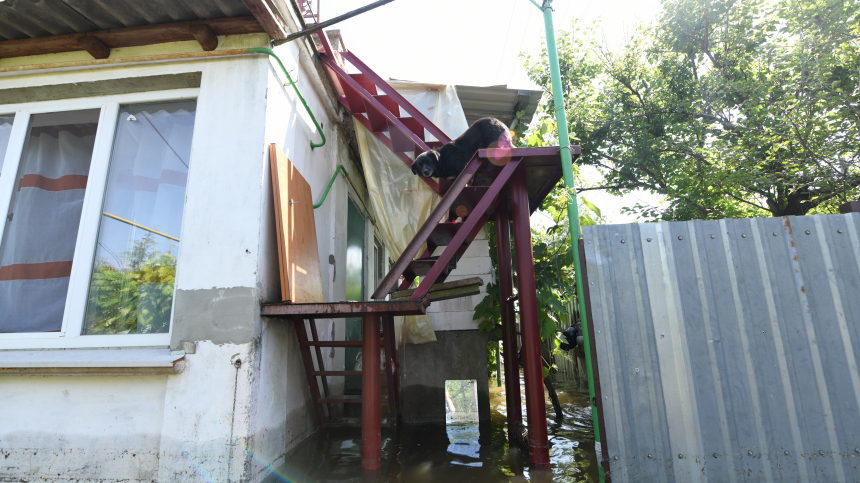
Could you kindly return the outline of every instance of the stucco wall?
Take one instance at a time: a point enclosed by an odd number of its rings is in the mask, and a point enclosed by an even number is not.
[[[313,90],[306,84],[318,73],[304,71],[292,60],[302,91],[329,138],[325,147],[310,151],[309,141],[319,137],[292,89],[284,87],[268,58],[259,56],[157,65],[100,69],[96,71],[31,75],[0,79],[0,88],[71,83],[95,79],[202,71],[178,263],[170,348],[179,349],[183,340],[196,341],[196,352],[185,356],[183,372],[174,375],[92,376],[0,376],[0,479],[55,481],[256,481],[267,466],[278,466],[285,452],[316,428],[294,331],[288,324],[259,317],[259,301],[276,301],[280,292],[267,149],[268,142],[279,143],[311,185],[317,200],[335,167],[342,160],[343,143]],[[337,225],[345,226],[346,186],[339,180],[316,218],[326,297],[343,297],[343,283],[328,255],[340,261],[345,255],[345,244],[337,242]],[[288,66],[296,51],[285,48],[278,50]],[[320,333],[331,335],[332,324],[319,320]]]

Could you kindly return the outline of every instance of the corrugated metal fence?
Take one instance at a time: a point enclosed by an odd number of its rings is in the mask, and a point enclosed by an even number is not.
[[[584,243],[608,447],[612,481],[860,481],[860,377],[857,370],[860,342],[860,214],[596,226],[584,227]]]

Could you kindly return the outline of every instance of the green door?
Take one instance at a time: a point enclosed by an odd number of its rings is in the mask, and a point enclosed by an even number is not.
[[[365,221],[359,210],[355,206],[352,201],[348,199],[347,240],[346,271],[346,299],[352,301],[361,301],[365,299],[364,280]],[[346,340],[356,341],[361,339],[361,318],[348,318],[346,322]],[[345,376],[345,394],[361,394],[361,384],[362,378],[358,376]],[[361,351],[358,347],[346,347],[345,352],[345,370],[354,370],[356,362],[356,358]]]

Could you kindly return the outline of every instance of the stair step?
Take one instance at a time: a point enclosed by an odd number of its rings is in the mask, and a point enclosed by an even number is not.
[[[442,283],[437,283],[431,286],[429,294],[432,299],[437,292],[445,292],[457,289],[467,288],[471,289],[473,286],[480,292],[480,287],[484,285],[483,279],[479,277],[471,277],[464,279]],[[409,289],[407,290],[396,291],[391,294],[391,300],[407,298],[413,294],[416,289]]]
[[[389,121],[381,111],[369,103],[364,103],[366,113],[371,125],[371,131],[376,132],[381,132],[389,129]]]
[[[362,404],[362,395],[332,395],[318,399],[318,404],[336,403],[355,404]],[[380,403],[388,403],[388,397],[386,396],[380,396]]]
[[[486,193],[489,188],[486,186],[469,186],[464,188],[453,203],[449,212],[448,220],[455,220],[462,215],[464,221],[466,216],[468,216]],[[465,216],[461,214],[465,212]]]
[[[462,225],[461,223],[446,222],[444,223],[438,223],[428,238],[428,243],[430,243],[436,247],[443,246],[447,246],[459,230]]]
[[[427,274],[436,262],[438,257],[427,257],[429,258],[415,259],[409,263],[404,273],[405,278],[408,280],[412,279],[417,276],[422,277]],[[441,276],[445,277],[456,268],[456,262],[452,262],[447,268],[442,271],[443,275]]]
[[[374,98],[378,101],[392,113],[397,117],[400,117],[400,107],[394,99],[387,95],[375,95]]]
[[[392,150],[396,152],[414,152],[418,147],[410,138],[408,134],[395,125],[389,123],[389,135],[392,142]],[[418,135],[423,141],[423,126],[422,128],[422,134]],[[414,130],[407,126],[410,131]],[[404,118],[408,120],[412,118]]]
[[[489,187],[495,180],[504,167],[504,165],[497,165],[491,162],[484,162],[480,168],[476,173],[471,184],[476,187]]]
[[[411,117],[399,117],[399,120],[422,140],[425,139],[425,129],[423,125],[416,119]],[[395,110],[391,112],[396,112]]]
[[[378,91],[375,84],[369,77],[364,74],[360,73],[354,73],[348,75],[353,79],[366,90],[372,95],[377,95]]]
[[[358,114],[366,112],[366,109],[363,97],[346,82],[342,82],[341,85],[345,95],[339,99],[352,114]]]

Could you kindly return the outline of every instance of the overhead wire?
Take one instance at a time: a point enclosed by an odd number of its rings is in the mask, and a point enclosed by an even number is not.
[[[523,33],[519,47],[517,50],[517,55],[522,52],[522,46],[527,33],[528,32],[530,23],[534,9],[529,8],[529,14],[526,21],[523,29]],[[506,83],[510,78],[513,74],[516,67],[516,62],[514,62],[509,73],[507,77]]]
[[[505,42],[502,50],[502,54],[500,60],[496,75],[495,74],[495,79],[498,79],[498,76],[505,58],[506,47],[510,33],[512,23],[516,9],[516,4],[515,2],[511,9],[511,15],[509,20],[509,24],[505,36]]]

